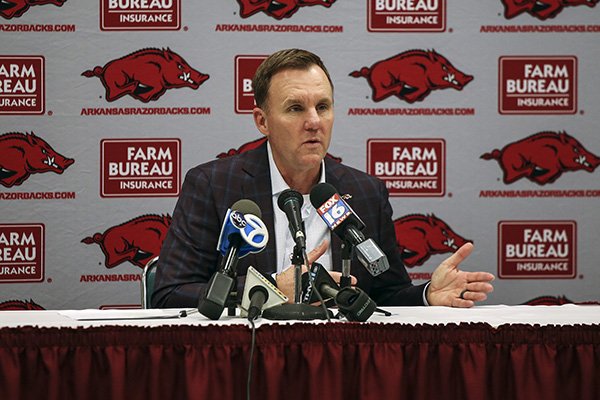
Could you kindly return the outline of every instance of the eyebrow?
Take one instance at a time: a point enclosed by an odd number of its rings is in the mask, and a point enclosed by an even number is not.
[[[298,98],[294,97],[295,98],[289,98],[287,99],[282,103],[283,107],[286,107],[293,104],[303,104],[304,102]],[[323,97],[316,103],[318,104],[325,103],[329,104],[333,104],[333,99],[328,97]]]

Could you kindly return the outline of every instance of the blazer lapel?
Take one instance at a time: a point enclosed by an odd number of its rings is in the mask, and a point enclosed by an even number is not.
[[[326,181],[335,187],[342,196],[343,194],[343,177],[345,174],[345,169],[340,167],[338,162],[326,157],[325,159]],[[342,261],[341,251],[342,241],[336,234],[332,233],[330,246],[332,251],[332,260],[333,262],[332,269],[336,271],[341,271]]]
[[[249,151],[244,159],[242,167],[242,172],[244,175],[242,186],[242,195],[246,198],[256,202],[260,209],[262,214],[261,218],[267,227],[270,237],[265,249],[259,253],[252,255],[254,258],[251,263],[254,267],[268,273],[272,273],[276,272],[276,251],[274,235],[274,214],[272,202],[272,194],[270,174],[267,151],[266,142],[254,151]]]

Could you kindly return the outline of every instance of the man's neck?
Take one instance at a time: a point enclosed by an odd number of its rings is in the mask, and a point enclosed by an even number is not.
[[[302,194],[308,194],[314,185],[318,183],[320,179],[320,167],[315,170],[301,171],[294,171],[294,173],[287,173],[283,171],[280,171],[283,178],[290,188],[297,191]]]

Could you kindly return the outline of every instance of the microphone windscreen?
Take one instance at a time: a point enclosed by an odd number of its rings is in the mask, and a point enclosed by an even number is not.
[[[310,201],[314,208],[318,208],[322,205],[334,195],[337,191],[334,186],[330,184],[325,182],[326,183],[319,183],[313,187],[310,193]]]
[[[245,286],[244,286],[240,310],[241,308],[241,316],[246,317],[250,302],[251,291],[253,287],[258,286],[265,288],[268,294],[265,302],[263,306],[263,310],[287,302],[288,298],[276,287],[275,282],[271,276],[264,276],[254,268],[250,266],[247,271]]]
[[[283,211],[285,211],[284,207],[286,202],[291,199],[296,199],[298,202],[300,206],[302,206],[304,201],[303,196],[298,192],[294,190],[290,189],[285,189],[278,197],[278,201],[277,199],[278,207]]]
[[[243,215],[250,214],[254,215],[262,219],[261,211],[259,207],[256,203],[251,200],[245,199],[241,199],[234,203],[231,207],[231,211],[237,211],[243,214]]]

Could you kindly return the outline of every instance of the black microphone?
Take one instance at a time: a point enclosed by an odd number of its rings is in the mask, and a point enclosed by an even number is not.
[[[327,271],[321,264],[315,262],[312,265],[310,272],[303,274],[302,283],[304,295],[303,300],[308,303],[312,303],[318,301],[318,294],[314,291],[319,291],[324,301],[333,298],[341,313],[350,321],[364,322],[375,312],[377,305],[364,291],[356,287],[348,287],[340,288]],[[308,273],[312,274],[314,286],[310,285]]]
[[[206,294],[199,302],[198,311],[205,316],[214,320],[219,319],[225,307],[227,300],[234,289],[238,260],[248,254],[262,251],[265,247],[268,240],[268,233],[264,222],[260,219],[261,213],[257,204],[250,200],[242,199],[233,204],[226,214],[217,246],[223,257],[218,271],[214,273],[209,282]]]
[[[310,194],[310,198],[311,202],[321,217],[331,230],[342,239],[350,243],[354,246],[358,259],[373,276],[377,276],[389,269],[389,263],[385,254],[371,238],[367,239],[361,231],[365,226],[362,220],[356,215],[352,209],[341,197],[335,188],[330,183],[320,183],[313,187]]]
[[[285,212],[286,215],[289,222],[289,228],[296,244],[302,249],[306,249],[306,237],[301,215],[301,210],[304,200],[302,195],[297,191],[290,189],[286,189],[279,195],[277,203],[280,209]]]
[[[241,305],[241,316],[247,316],[248,320],[253,320],[259,317],[262,313],[262,311],[277,305],[285,303],[289,299],[276,287],[276,283],[271,276],[266,277],[261,274],[254,268],[250,266],[247,271],[246,280]]]

